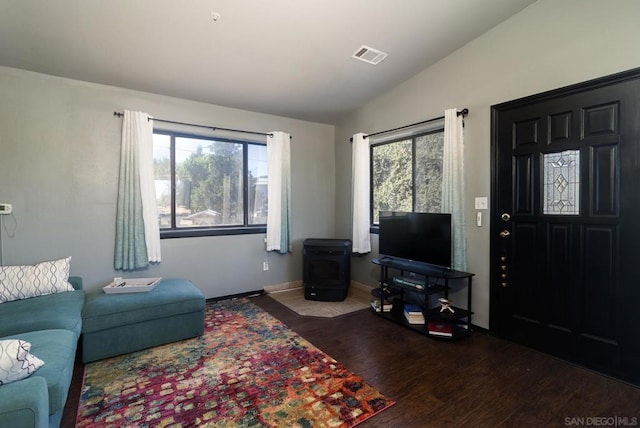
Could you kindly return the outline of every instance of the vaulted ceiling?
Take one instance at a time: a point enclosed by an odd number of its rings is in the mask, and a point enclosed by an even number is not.
[[[135,0],[0,0],[0,65],[64,77],[188,99],[241,109],[330,124],[339,123],[344,116],[438,61],[529,5],[536,0]],[[388,57],[376,66],[351,57],[363,45],[388,53]]]

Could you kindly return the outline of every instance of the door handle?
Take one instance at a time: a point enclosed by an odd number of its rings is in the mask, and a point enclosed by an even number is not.
[[[506,238],[510,236],[510,232],[508,230],[504,230],[499,233],[499,234],[501,238]]]

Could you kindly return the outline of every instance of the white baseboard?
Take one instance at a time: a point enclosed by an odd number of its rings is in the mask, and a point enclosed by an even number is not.
[[[293,289],[302,288],[303,284],[302,281],[294,281],[285,283],[269,285],[264,286],[264,290],[266,294],[277,292],[285,291]]]

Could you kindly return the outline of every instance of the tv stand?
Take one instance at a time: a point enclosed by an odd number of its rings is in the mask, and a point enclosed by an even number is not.
[[[413,330],[430,337],[451,340],[466,337],[472,333],[471,324],[471,318],[473,313],[471,309],[472,281],[473,273],[464,272],[418,262],[385,256],[371,260],[375,264],[380,266],[380,276],[379,287],[372,291],[372,295],[378,299],[372,303],[372,309],[377,315],[403,325]],[[421,312],[425,323],[410,323],[405,315],[405,309],[407,293],[413,293],[424,301],[416,312]],[[448,303],[449,293],[453,281],[460,283],[462,287],[466,287],[467,296],[466,309]],[[444,299],[439,306],[429,306],[429,300],[432,296]],[[413,278],[412,275],[419,275],[421,279]]]

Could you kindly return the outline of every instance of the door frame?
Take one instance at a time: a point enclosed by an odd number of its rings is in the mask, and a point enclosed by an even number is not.
[[[501,112],[512,109],[567,96],[631,80],[640,79],[640,68],[633,69],[579,83],[509,101],[491,106],[491,148],[490,157],[491,161],[490,228],[490,290],[489,331],[499,336],[500,329],[498,313],[499,292],[501,287],[499,278],[500,272],[500,264],[499,255],[501,242],[498,234],[503,227],[499,217],[497,200],[498,188],[497,178],[498,174],[497,168],[498,164],[498,126]]]

